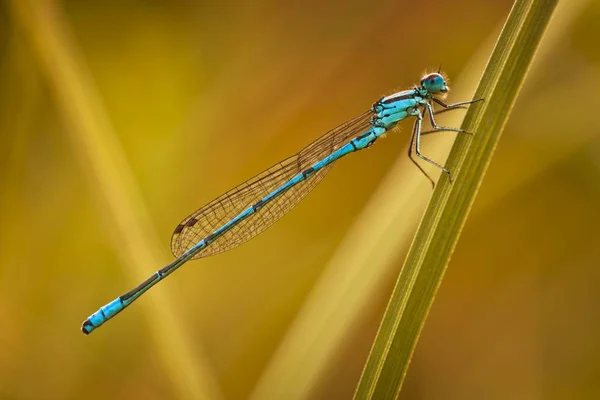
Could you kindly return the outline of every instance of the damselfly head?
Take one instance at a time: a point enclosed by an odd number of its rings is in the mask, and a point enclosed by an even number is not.
[[[449,90],[447,86],[445,78],[438,72],[434,72],[436,73],[431,73],[424,76],[421,80],[421,87],[431,94],[445,93]]]

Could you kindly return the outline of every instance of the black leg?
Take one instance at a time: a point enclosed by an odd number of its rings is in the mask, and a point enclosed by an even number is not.
[[[483,98],[474,100],[455,103],[451,104],[447,104],[440,100],[434,97],[430,97],[434,102],[447,109],[461,108],[464,106],[479,102],[484,100]]]
[[[421,134],[422,116],[420,113],[417,116],[417,120],[415,124],[416,128],[414,133],[415,143],[415,152],[418,157],[431,164],[441,169],[448,177],[451,184],[452,182],[452,177],[450,171],[442,165],[426,156],[422,155],[420,151],[420,140]]]
[[[431,103],[427,102],[425,106],[426,107],[430,122],[432,126],[434,131],[451,131],[459,133],[469,133],[459,128],[445,127],[438,126],[435,121],[434,116],[434,112]]]
[[[417,134],[418,125],[420,126],[420,122],[422,118],[419,112],[419,115],[417,115],[417,119],[414,124],[410,140],[408,151],[408,158],[412,161],[431,183],[433,188],[435,187],[435,183],[432,179],[413,157],[413,149],[415,141],[415,138]]]

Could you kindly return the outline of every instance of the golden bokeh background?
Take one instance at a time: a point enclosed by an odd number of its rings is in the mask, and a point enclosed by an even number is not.
[[[287,217],[253,241],[225,254],[190,263],[89,337],[80,334],[80,323],[100,306],[127,291],[170,260],[169,236],[179,221],[207,201],[298,150],[329,129],[364,111],[380,96],[416,83],[423,72],[441,66],[451,79],[451,101],[470,97],[510,8],[512,1],[255,1],[221,2],[4,0],[0,5],[0,399],[190,399],[348,399],[353,394],[388,298],[430,192],[429,183],[405,161],[410,121],[368,150],[341,160],[322,184]],[[415,351],[401,399],[594,399],[600,397],[600,341],[600,229],[600,74],[600,1],[561,1],[505,131]],[[424,153],[446,155],[453,135],[424,139]]]

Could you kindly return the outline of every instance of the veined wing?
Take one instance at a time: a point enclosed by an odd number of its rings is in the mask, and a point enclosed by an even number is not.
[[[243,211],[302,171],[329,155],[339,148],[370,127],[371,112],[369,111],[331,130],[313,142],[298,153],[278,163],[243,183],[226,192],[185,218],[176,228],[171,239],[171,251],[177,258],[194,245]],[[262,232],[287,213],[311,191],[323,178],[331,168],[331,164],[290,189],[232,228],[217,239],[209,246],[194,257],[195,259],[224,252],[245,242]]]

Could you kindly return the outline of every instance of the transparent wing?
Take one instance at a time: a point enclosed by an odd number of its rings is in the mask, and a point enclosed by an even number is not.
[[[294,176],[330,154],[370,127],[371,111],[365,113],[331,130],[313,142],[295,155],[282,161],[223,194],[188,216],[176,227],[171,240],[171,250],[174,256],[178,257],[195,244],[210,234],[244,210],[286,182]],[[266,229],[292,209],[299,202],[319,183],[331,168],[331,164],[290,189],[274,200],[218,238],[209,246],[194,257],[195,259],[224,252],[249,240]]]

